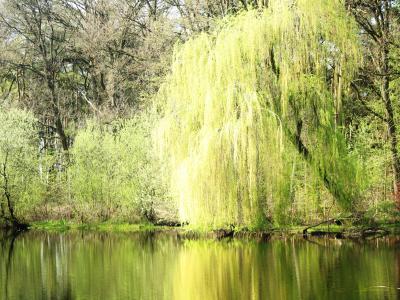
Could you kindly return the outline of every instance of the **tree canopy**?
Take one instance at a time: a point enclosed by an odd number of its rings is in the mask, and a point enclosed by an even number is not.
[[[348,96],[349,86],[361,60],[356,26],[341,1],[270,1],[267,8],[260,10],[250,10],[233,17],[225,19],[213,33],[200,35],[190,40],[176,51],[171,73],[161,90],[160,100],[164,115],[159,128],[162,148],[172,167],[172,185],[180,203],[181,218],[195,224],[221,225],[228,223],[243,225],[261,221],[266,218],[268,209],[283,209],[280,205],[288,196],[287,191],[290,185],[290,162],[297,154],[288,149],[295,148],[299,154],[313,166],[316,174],[342,206],[348,208],[357,195],[359,170],[349,156],[343,139],[341,107],[343,98]]]

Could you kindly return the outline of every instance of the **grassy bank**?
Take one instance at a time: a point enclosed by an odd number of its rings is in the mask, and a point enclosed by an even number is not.
[[[44,221],[32,223],[29,229],[33,230],[53,232],[84,231],[98,232],[121,233],[155,232],[176,233],[179,237],[191,239],[206,238],[216,239],[233,238],[251,238],[259,240],[267,240],[272,237],[277,237],[282,238],[295,235],[304,235],[304,231],[308,226],[295,226],[275,227],[251,229],[247,228],[222,228],[218,229],[206,228],[197,228],[190,226],[177,227],[159,226],[149,223],[136,224],[103,222],[87,224],[61,220],[63,221]],[[341,238],[371,238],[389,235],[400,235],[400,223],[360,224],[355,224],[348,223],[340,225],[333,224],[329,225],[324,224],[307,229],[306,236]]]
[[[93,231],[106,232],[139,232],[143,231],[164,230],[167,228],[165,227],[156,226],[150,223],[137,224],[121,223],[112,223],[108,222],[94,223],[81,223],[70,221],[66,221],[62,220],[60,221],[47,221],[33,222],[29,228],[30,230],[36,230],[62,232],[73,230]]]

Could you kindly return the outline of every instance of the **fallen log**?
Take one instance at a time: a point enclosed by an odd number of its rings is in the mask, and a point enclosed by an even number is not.
[[[343,222],[341,220],[337,219],[328,219],[330,220],[323,221],[317,224],[309,226],[303,230],[303,236],[306,236],[308,234],[308,230],[324,224],[335,224],[339,226],[343,225]]]

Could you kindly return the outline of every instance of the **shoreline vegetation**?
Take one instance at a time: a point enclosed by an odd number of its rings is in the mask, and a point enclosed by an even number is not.
[[[188,225],[182,226],[174,226],[156,225],[149,223],[138,224],[105,222],[84,224],[70,221],[47,221],[33,222],[27,230],[63,233],[74,231],[106,233],[151,233],[172,234],[184,239],[209,239],[220,240],[232,238],[243,239],[249,239],[259,241],[267,241],[271,238],[285,238],[295,236],[307,238],[310,237],[323,237],[335,239],[372,239],[387,236],[400,236],[400,223],[387,223],[363,224],[355,225],[348,223],[344,223],[338,219],[322,224],[318,224],[311,226],[291,226],[263,228],[255,229],[227,227],[218,229],[194,228]]]

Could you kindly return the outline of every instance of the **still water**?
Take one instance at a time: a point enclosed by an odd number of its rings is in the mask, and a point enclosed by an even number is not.
[[[205,240],[182,240],[173,234],[116,234],[81,232],[59,234],[34,232],[27,232],[13,238],[0,231],[0,299],[97,299],[202,299],[340,299],[398,299],[400,295],[397,289],[400,285],[400,238],[386,238],[369,241],[331,240],[325,239],[305,240],[301,238],[280,239],[263,242],[236,240],[219,241]]]

